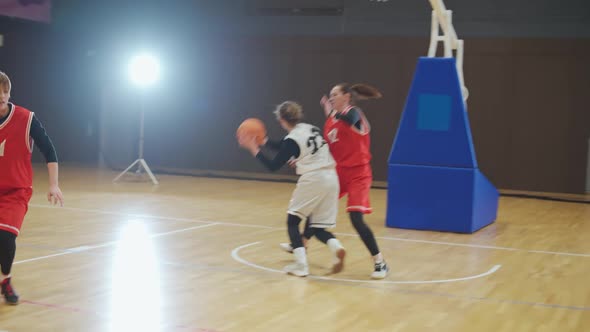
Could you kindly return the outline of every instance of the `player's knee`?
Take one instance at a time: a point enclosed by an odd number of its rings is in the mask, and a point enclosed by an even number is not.
[[[358,211],[351,211],[349,214],[351,221],[355,229],[361,229],[366,227],[366,225],[363,218],[363,213]]]
[[[297,216],[292,214],[288,214],[287,223],[289,227],[298,227],[300,222],[301,222],[301,218]]]

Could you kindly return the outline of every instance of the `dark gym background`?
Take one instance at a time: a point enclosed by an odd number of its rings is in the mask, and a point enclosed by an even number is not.
[[[427,54],[430,29],[430,6],[427,0],[384,1],[227,1],[102,1],[98,2],[55,0],[50,25],[0,16],[0,34],[4,35],[4,46],[0,48],[0,69],[8,73],[13,82],[12,100],[36,112],[53,139],[62,163],[94,165],[101,163],[120,170],[136,159],[140,100],[146,108],[146,159],[153,169],[186,172],[197,170],[261,173],[265,171],[249,154],[238,148],[233,132],[244,118],[254,116],[265,120],[272,137],[283,135],[272,114],[273,106],[288,98],[303,104],[309,122],[322,126],[324,118],[317,101],[338,81],[367,82],[381,89],[385,98],[362,104],[372,125],[373,167],[376,181],[386,181],[387,160],[418,57]],[[477,158],[481,169],[498,188],[548,192],[585,193],[590,116],[588,97],[590,86],[590,4],[586,1],[523,0],[519,1],[447,0],[459,38],[465,39],[465,82],[469,89],[468,110]],[[128,58],[142,48],[155,52],[161,58],[163,74],[158,86],[141,96],[127,80],[125,69]],[[150,24],[134,23],[149,17]]]

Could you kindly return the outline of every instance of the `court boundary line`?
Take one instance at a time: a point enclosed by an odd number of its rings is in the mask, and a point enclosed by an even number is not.
[[[345,282],[362,283],[396,284],[424,284],[447,283],[465,281],[484,277],[492,274],[501,268],[500,264],[495,265],[486,272],[477,275],[460,278],[420,281],[417,280],[413,281],[402,281],[378,280],[345,279],[314,275],[308,275],[306,278],[321,280]],[[239,246],[233,249],[230,256],[235,260],[248,266],[270,272],[285,274],[284,271],[266,267],[253,263],[243,258],[239,255],[239,251],[244,248],[253,246],[261,243],[262,241],[255,242]]]
[[[556,304],[551,304],[531,302],[510,299],[508,300],[481,297],[463,296],[452,294],[437,293],[399,289],[395,291],[406,293],[416,293],[478,301],[517,304],[546,307],[573,310],[589,311],[590,307],[568,306]],[[390,237],[376,237],[388,240],[397,240],[411,242],[426,243],[487,249],[508,250],[547,254],[556,254],[581,256],[586,257],[590,255],[554,252],[536,251],[512,248],[466,244],[447,242],[409,239]],[[284,230],[284,227],[276,227],[223,222],[216,222],[210,221],[209,224],[170,231],[151,235],[149,238],[163,236],[170,234],[217,225],[226,226],[233,226],[259,228],[268,229],[272,231],[277,230]],[[195,219],[183,218],[166,217],[150,215],[142,215],[96,210],[77,208],[66,208],[64,209],[115,215],[140,217],[145,218],[159,219],[201,223],[206,223],[206,221],[199,221]],[[87,251],[97,248],[112,245],[117,242],[110,242],[92,246],[82,246],[68,249],[68,252],[59,254],[62,255]],[[357,286],[375,288],[387,280],[362,280],[356,282]],[[314,278],[323,281],[347,284],[344,279],[326,278],[327,280],[319,278]],[[342,233],[339,235],[354,236],[359,236],[355,234]],[[489,275],[497,271],[500,267],[490,273],[491,269],[487,272]],[[55,208],[48,206],[35,206],[42,208]],[[396,285],[391,282],[384,285]],[[300,278],[291,278],[295,280]],[[44,259],[38,258],[34,260]],[[26,261],[34,261],[30,259]],[[48,255],[52,257],[55,255]]]
[[[64,251],[56,253],[43,256],[35,257],[14,262],[13,265],[21,264],[36,261],[54,257],[83,252],[106,247],[115,245],[119,243],[119,241],[110,241],[104,243],[93,245],[85,245],[72,248],[62,249]],[[153,234],[149,235],[150,239],[177,233],[214,226],[219,225],[216,223],[211,223],[209,224],[201,225],[170,231]]]
[[[550,251],[544,250],[526,249],[486,245],[471,244],[452,242],[438,241],[415,239],[384,236],[376,236],[377,239],[406,242],[423,243],[438,245],[442,245],[473,248],[482,249],[500,250],[541,254],[565,256],[586,257],[590,258],[590,254]],[[276,227],[261,225],[242,224],[223,221],[202,220],[191,218],[184,218],[163,216],[144,214],[136,214],[119,212],[115,212],[96,209],[90,209],[70,207],[60,207],[59,209],[84,212],[90,212],[99,214],[116,215],[137,218],[146,218],[168,220],[184,222],[201,223],[215,223],[219,225],[269,229],[284,230],[284,227]],[[30,204],[28,207],[54,209],[57,207],[35,204]],[[358,237],[358,234],[336,232],[335,235]]]

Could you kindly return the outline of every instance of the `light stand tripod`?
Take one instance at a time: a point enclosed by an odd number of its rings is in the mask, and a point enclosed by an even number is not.
[[[143,168],[150,178],[154,185],[158,185],[159,183],[156,178],[151,171],[147,163],[143,158],[144,146],[144,128],[145,108],[143,99],[142,95],[141,102],[140,129],[139,148],[139,155],[137,160],[136,160],[115,178],[112,182],[117,182],[121,177],[129,171],[137,164],[136,174],[141,174],[142,168]]]

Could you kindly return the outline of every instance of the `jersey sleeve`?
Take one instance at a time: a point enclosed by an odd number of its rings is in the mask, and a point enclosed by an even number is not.
[[[58,162],[56,150],[51,140],[47,134],[44,127],[34,114],[31,123],[30,133],[30,137],[34,140],[35,144],[43,155],[47,163],[54,162]]]
[[[278,170],[282,167],[292,158],[297,158],[300,153],[300,149],[296,142],[292,139],[288,138],[281,142],[280,148],[278,152],[275,157],[271,159],[266,157],[262,151],[257,154],[256,157],[266,168],[273,172]]]
[[[283,140],[272,140],[268,139],[264,146],[269,148],[272,149],[276,150],[280,150]]]
[[[354,126],[360,129],[361,123],[361,117],[357,109],[356,108],[352,108],[345,114],[336,114],[335,117],[339,120],[341,120],[347,123],[351,126]]]

